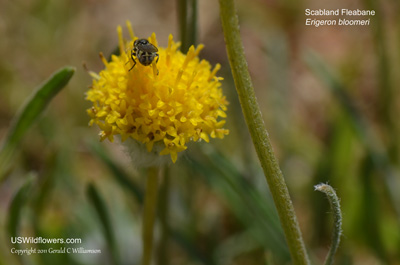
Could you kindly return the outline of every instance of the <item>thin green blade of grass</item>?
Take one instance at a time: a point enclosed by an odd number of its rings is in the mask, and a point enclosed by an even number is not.
[[[243,201],[255,207],[255,211],[260,215],[263,222],[267,220],[269,224],[273,229],[277,235],[275,238],[278,240],[282,240],[282,245],[280,246],[287,250],[286,246],[283,242],[284,242],[284,235],[279,222],[277,213],[275,208],[272,202],[272,198],[265,195],[256,190],[254,186],[249,182],[244,179],[243,176],[230,160],[220,152],[213,152],[208,154],[209,162],[217,172],[225,178],[227,182],[233,184],[232,187],[243,197]]]
[[[135,197],[138,202],[142,205],[144,200],[144,193],[142,189],[133,181],[127,175],[110,157],[107,153],[105,149],[100,144],[93,142],[88,143],[91,152],[95,155],[105,164],[112,174],[112,175],[120,185],[122,188],[126,189]]]
[[[16,147],[20,142],[24,135],[46,108],[51,101],[68,83],[75,71],[75,68],[71,67],[64,67],[56,72],[47,80],[41,85],[40,85],[26,102],[12,121],[7,135],[0,149],[0,181],[11,167],[11,159]]]
[[[15,194],[11,202],[8,214],[7,227],[8,233],[10,237],[16,237],[18,234],[19,227],[22,214],[22,210],[23,208],[26,204],[28,200],[29,196],[29,192],[32,186],[34,180],[34,176],[31,174],[26,181]]]
[[[371,162],[375,170],[383,175],[386,191],[390,200],[390,204],[400,219],[400,194],[396,189],[400,184],[398,173],[391,164],[387,153],[384,149],[381,140],[377,137],[372,128],[360,111],[356,108],[351,98],[348,94],[344,84],[342,84],[338,78],[329,70],[327,65],[320,59],[318,55],[313,52],[308,52],[304,59],[306,63],[314,74],[328,87],[336,98],[343,110],[350,120],[349,124],[352,125],[357,136],[365,147],[371,158]]]
[[[364,5],[370,10],[375,10],[377,15],[371,18],[373,40],[375,48],[375,54],[377,62],[376,71],[379,75],[379,81],[380,89],[378,90],[379,104],[380,123],[385,127],[387,136],[388,155],[392,162],[393,163],[398,165],[399,157],[400,156],[399,151],[400,143],[398,135],[399,131],[397,124],[397,117],[393,115],[396,111],[396,99],[399,94],[392,81],[393,78],[392,69],[396,68],[391,65],[392,56],[389,55],[390,46],[388,43],[388,38],[385,32],[384,17],[382,12],[382,8],[377,1],[369,0],[364,0]]]
[[[365,130],[368,126],[365,121],[361,114],[356,108],[351,98],[347,93],[345,89],[343,84],[336,78],[333,75],[328,69],[327,65],[320,59],[318,55],[313,52],[308,52],[304,59],[306,63],[312,71],[330,90],[337,99],[341,105],[345,112],[350,118],[353,126],[362,142],[367,144],[369,136],[366,134],[370,133],[366,130]]]
[[[144,198],[142,189],[126,175],[126,174],[110,157],[106,151],[102,146],[94,142],[90,142],[92,143],[88,143],[90,149],[109,169],[121,187],[125,189],[133,195],[136,199],[140,205],[143,205]],[[180,246],[192,258],[204,264],[210,265],[215,264],[210,260],[206,258],[200,251],[196,249],[195,245],[180,231],[176,229],[172,229],[168,224],[167,230],[172,240]]]
[[[35,237],[39,237],[46,238],[47,236],[64,238],[73,237],[68,233],[71,226],[68,224],[59,229],[49,228],[49,224],[46,219],[46,215],[52,207],[52,201],[57,200],[54,195],[62,193],[69,194],[70,188],[63,184],[63,191],[57,189],[57,184],[61,182],[64,177],[64,174],[70,175],[70,171],[65,169],[66,165],[70,166],[71,162],[65,155],[66,150],[62,148],[58,148],[51,151],[51,153],[46,157],[43,168],[40,172],[40,176],[35,184],[35,191],[33,195],[30,199],[31,207],[32,211],[30,215],[30,221]],[[72,255],[63,254],[61,255],[35,255],[36,264],[45,265],[82,265],[76,262],[72,256]],[[63,244],[47,243],[45,244],[36,244],[37,248],[51,248],[69,247],[68,244]],[[63,217],[65,213],[65,208],[61,214],[61,215]],[[73,235],[75,238],[76,234]]]
[[[198,262],[202,264],[209,265],[216,265],[216,263],[198,249],[195,246],[191,240],[181,232],[175,229],[171,229],[170,232],[171,237],[175,243],[179,245],[187,254],[190,257]]]
[[[101,195],[97,189],[92,183],[87,186],[86,192],[87,196],[94,207],[98,216],[102,226],[105,239],[109,247],[111,254],[113,264],[120,264],[119,260],[118,249],[116,244],[115,235],[114,231],[112,227],[110,215],[108,209],[104,200]]]
[[[396,136],[396,130],[394,116],[391,115],[395,101],[395,95],[391,80],[391,72],[390,57],[388,53],[389,49],[387,43],[387,37],[385,33],[385,26],[384,26],[382,9],[377,1],[369,0],[363,0],[364,4],[367,9],[376,11],[376,15],[372,18],[371,25],[372,25],[371,29],[373,36],[373,40],[375,47],[375,54],[377,58],[376,72],[379,74],[380,89],[378,91],[378,95],[379,113],[384,126],[388,129],[392,136]],[[397,158],[398,154],[398,137],[392,137],[390,140],[390,147],[392,152],[395,152],[394,158]]]
[[[190,166],[198,173],[206,178],[207,182],[220,194],[226,199],[233,213],[246,227],[253,236],[260,244],[273,252],[275,257],[283,262],[287,262],[290,258],[288,250],[286,246],[282,229],[279,223],[277,214],[272,204],[270,205],[264,196],[260,194],[257,190],[248,183],[242,179],[242,176],[232,163],[231,163],[221,154],[213,152],[203,156],[205,162],[198,159],[193,159]]]
[[[373,165],[370,154],[366,154],[362,162],[361,175],[362,179],[361,184],[362,185],[361,190],[362,191],[360,195],[362,203],[359,207],[357,217],[357,223],[359,224],[358,231],[362,239],[375,253],[385,264],[390,264],[389,256],[385,247],[384,241],[380,232],[380,227],[383,227],[382,222],[383,210],[379,204],[379,196],[377,196],[377,181],[374,175],[373,169],[371,168]]]
[[[336,186],[344,192],[346,191],[348,186],[353,187],[354,184],[349,184],[350,181],[355,181],[351,174],[351,167],[354,163],[354,152],[353,148],[355,135],[347,117],[343,113],[339,112],[329,119],[327,132],[329,132],[325,138],[325,143],[322,151],[320,152],[325,155],[320,155],[317,160],[311,183],[329,183]],[[330,236],[329,230],[327,226],[329,222],[326,212],[326,202],[320,198],[320,194],[316,193],[309,193],[309,198],[308,203],[312,208],[311,215],[313,227],[311,232],[313,244],[320,245],[327,241]],[[344,176],[343,172],[347,172],[348,173]]]
[[[23,211],[27,203],[33,183],[35,176],[34,174],[30,174],[25,182],[18,190],[15,194],[11,201],[9,209],[7,218],[6,225],[7,232],[10,238],[10,239],[18,237]],[[10,240],[10,248],[14,248],[21,249],[21,243],[17,242],[13,244]],[[16,258],[19,264],[24,264],[23,256],[17,254]]]

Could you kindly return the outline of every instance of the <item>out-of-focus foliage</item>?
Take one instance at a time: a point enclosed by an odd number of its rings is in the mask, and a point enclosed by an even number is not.
[[[344,236],[334,264],[399,264],[400,232],[399,121],[399,58],[400,4],[386,0],[350,2],[237,0],[241,32],[250,69],[259,103],[292,197],[308,251],[315,264],[322,264],[328,249],[332,230],[328,202],[312,188],[317,183],[330,182],[341,199]],[[169,33],[179,36],[178,1],[139,1],[135,0],[101,1],[17,1],[1,1],[0,32],[0,138],[4,141],[13,117],[35,88],[53,72],[63,66],[70,65],[78,68],[68,86],[55,97],[42,115],[24,136],[15,155],[12,170],[0,184],[0,264],[76,264],[112,264],[115,259],[121,264],[138,264],[141,256],[141,219],[145,177],[141,169],[134,168],[120,145],[97,142],[97,129],[86,126],[89,120],[85,111],[89,106],[83,95],[92,80],[81,65],[84,61],[88,68],[97,72],[103,67],[97,55],[101,50],[107,58],[117,46],[115,27],[130,19],[137,36],[148,36],[154,31],[160,44],[166,46]],[[206,45],[201,55],[213,64],[220,63],[222,68],[219,74],[224,77],[223,88],[229,100],[227,126],[231,133],[222,141],[212,141],[211,145],[195,146],[166,170],[170,181],[161,181],[161,200],[158,220],[155,255],[165,257],[157,260],[158,264],[236,264],[290,264],[290,259],[279,221],[245,126],[229,70],[216,0],[198,1],[197,42]],[[13,246],[7,228],[13,217],[19,225],[12,228],[20,236],[39,236],[49,238],[82,238],[82,243],[74,246],[102,250],[102,254],[34,254],[20,258],[10,252]],[[371,26],[305,26],[305,8],[324,8],[375,9],[378,15],[371,18]],[[28,197],[18,211],[12,198],[19,198],[31,174]],[[59,248],[63,245],[22,244],[21,248]]]

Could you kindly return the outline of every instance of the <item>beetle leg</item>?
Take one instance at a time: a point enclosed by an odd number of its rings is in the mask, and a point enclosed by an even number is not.
[[[135,55],[136,57],[136,53],[134,52],[131,53],[131,58],[133,62],[133,66],[128,70],[131,71],[133,69],[136,64],[136,62],[134,58]]]

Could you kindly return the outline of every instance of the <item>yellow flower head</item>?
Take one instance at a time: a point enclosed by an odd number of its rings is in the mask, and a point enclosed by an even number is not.
[[[187,149],[187,142],[203,140],[209,143],[209,138],[222,138],[230,132],[223,128],[225,121],[225,114],[227,102],[222,93],[220,80],[223,79],[215,75],[219,68],[218,63],[212,71],[209,61],[198,59],[199,52],[204,46],[191,47],[186,55],[178,50],[180,44],[173,41],[173,35],[169,35],[168,48],[158,47],[155,33],[147,40],[158,48],[159,60],[154,60],[150,66],[143,66],[135,57],[136,64],[132,69],[133,63],[131,56],[134,41],[136,40],[129,22],[127,23],[131,41],[123,41],[121,26],[117,28],[119,39],[120,56],[113,55],[109,63],[101,54],[105,69],[98,74],[92,73],[93,83],[87,94],[87,100],[93,102],[93,107],[87,110],[90,117],[90,125],[97,124],[101,130],[100,135],[101,141],[107,138],[112,142],[115,135],[120,135],[122,141],[132,138],[138,142],[146,145],[148,153],[158,149],[157,155],[170,155],[173,162],[177,160],[178,153]]]

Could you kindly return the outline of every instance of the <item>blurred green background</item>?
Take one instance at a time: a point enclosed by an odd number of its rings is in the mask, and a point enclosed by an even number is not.
[[[237,0],[241,32],[250,71],[264,119],[289,188],[309,254],[314,264],[322,264],[330,243],[332,220],[327,200],[312,188],[316,183],[327,182],[333,186],[341,199],[344,233],[335,264],[400,264],[400,223],[399,124],[400,34],[400,2],[387,0],[333,1],[313,1]],[[109,56],[117,45],[116,26],[131,20],[136,36],[147,37],[155,31],[160,46],[166,46],[169,33],[180,39],[179,1],[98,0],[72,1],[63,0],[13,1],[0,0],[0,140],[5,138],[12,118],[38,85],[59,68],[69,64],[77,69],[69,84],[52,101],[42,116],[24,137],[12,161],[12,169],[0,185],[0,264],[141,264],[141,220],[145,173],[134,167],[123,149],[118,143],[98,142],[98,128],[89,128],[86,110],[91,105],[83,99],[92,80],[82,66],[83,61],[91,71],[99,72],[103,66],[98,56],[99,51]],[[230,133],[225,139],[191,145],[177,163],[168,167],[160,186],[160,202],[156,227],[155,264],[207,264],[215,265],[290,264],[290,259],[278,218],[241,113],[226,54],[217,1],[200,0],[197,11],[197,42],[206,45],[199,57],[222,65],[219,75],[224,77],[223,89],[230,103],[226,122]],[[102,254],[35,254],[21,257],[10,253],[12,246],[7,226],[11,215],[18,213],[17,235],[22,236],[40,236],[50,238],[81,238],[83,243],[76,246],[102,250]],[[378,15],[371,17],[371,26],[305,26],[305,8],[316,9],[374,9]],[[22,244],[20,248],[48,248],[53,246]],[[19,196],[14,197],[24,184]],[[20,203],[12,203],[15,197]]]

